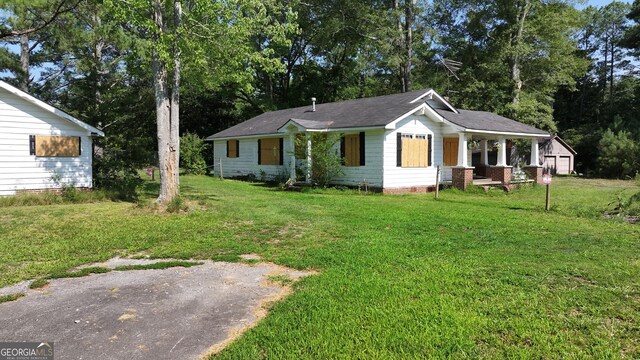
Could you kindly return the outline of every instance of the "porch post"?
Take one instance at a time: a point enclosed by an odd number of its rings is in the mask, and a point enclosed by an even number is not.
[[[295,138],[296,134],[294,132],[290,132],[289,135],[290,147],[291,151],[290,160],[290,178],[294,183],[296,180],[296,166],[295,145]]]
[[[312,163],[312,157],[311,152],[312,148],[311,137],[309,133],[307,133],[306,136],[306,140],[307,144],[306,153],[307,158],[306,175],[305,179],[306,183],[310,183],[311,181],[312,173],[311,169]]]
[[[531,141],[531,149],[530,166],[539,166],[539,150],[538,139],[534,137]]]
[[[499,148],[496,167],[497,166],[505,166],[507,165],[506,158],[506,139],[504,138],[499,138],[498,140]]]
[[[459,135],[458,161],[457,166],[460,167],[468,167],[468,154],[467,150],[468,150],[467,140],[467,136],[466,134],[461,132]]]
[[[487,141],[488,140],[485,139],[481,140],[481,164],[485,166],[488,166],[488,146]]]
[[[452,183],[455,188],[462,190],[466,190],[467,187],[473,183],[473,174],[474,168],[469,166],[468,161],[468,143],[467,134],[463,133],[459,133],[458,152],[458,162],[457,166],[452,168]]]
[[[537,138],[533,138],[531,141],[531,148],[530,165],[525,167],[524,170],[528,177],[538,184],[543,184],[543,176],[542,178],[543,168],[539,164],[539,147]]]

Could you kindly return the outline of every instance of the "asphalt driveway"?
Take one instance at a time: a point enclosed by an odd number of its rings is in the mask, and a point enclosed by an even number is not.
[[[249,265],[236,263],[206,262],[204,264],[187,268],[179,267],[160,270],[143,270],[115,271],[83,277],[51,280],[49,285],[43,289],[26,291],[27,295],[19,300],[0,304],[0,341],[53,341],[56,359],[194,359],[219,349],[266,314],[262,303],[284,297],[290,290],[269,280],[270,275],[285,275],[295,279],[308,274],[270,264]]]

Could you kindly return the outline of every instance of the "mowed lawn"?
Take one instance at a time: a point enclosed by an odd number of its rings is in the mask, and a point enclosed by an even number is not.
[[[616,219],[603,219],[600,214],[619,196],[627,197],[640,190],[633,182],[554,178],[551,212],[544,212],[544,188],[540,186],[508,193],[443,191],[437,202],[432,194],[387,196],[332,190],[291,193],[258,184],[189,176],[181,178],[183,195],[190,200],[191,211],[178,214],[159,214],[131,203],[103,202],[99,203],[0,208],[0,286],[65,270],[77,265],[104,260],[114,256],[145,255],[156,257],[211,259],[237,261],[240,254],[255,253],[278,264],[320,271],[294,285],[295,291],[287,300],[273,305],[268,317],[218,356],[223,359],[266,358],[475,358],[640,358],[640,225],[631,225]]]

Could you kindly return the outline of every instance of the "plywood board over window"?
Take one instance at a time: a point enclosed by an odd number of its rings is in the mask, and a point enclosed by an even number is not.
[[[228,140],[227,143],[227,157],[230,158],[235,158],[239,157],[239,140]]]
[[[426,135],[414,135],[404,134],[400,137],[401,145],[401,167],[427,167],[431,164],[429,160],[430,154],[429,147],[430,145]]]
[[[34,135],[30,135],[30,154],[41,157],[77,157],[81,155],[81,138],[76,136],[56,136]]]
[[[350,167],[361,166],[365,165],[365,132],[359,132],[361,133],[344,135],[341,139],[341,156],[342,156],[344,165]]]
[[[259,150],[258,159],[260,165],[282,165],[283,163],[282,149],[283,145],[283,138],[265,138],[258,140],[258,152]]]
[[[458,162],[458,154],[459,138],[443,138],[443,158],[445,166],[456,166]]]

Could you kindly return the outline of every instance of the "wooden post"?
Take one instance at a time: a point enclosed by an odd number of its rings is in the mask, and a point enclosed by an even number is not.
[[[155,181],[155,167],[152,166],[151,168],[152,170],[152,179],[150,180]]]
[[[219,158],[219,177],[222,181],[224,178],[223,179],[222,165],[222,158]]]
[[[546,197],[545,210],[548,211],[549,211],[550,205],[550,184],[546,184]]]
[[[436,182],[435,195],[435,199],[438,199],[439,195],[440,170],[440,165],[437,166],[436,177]]]

